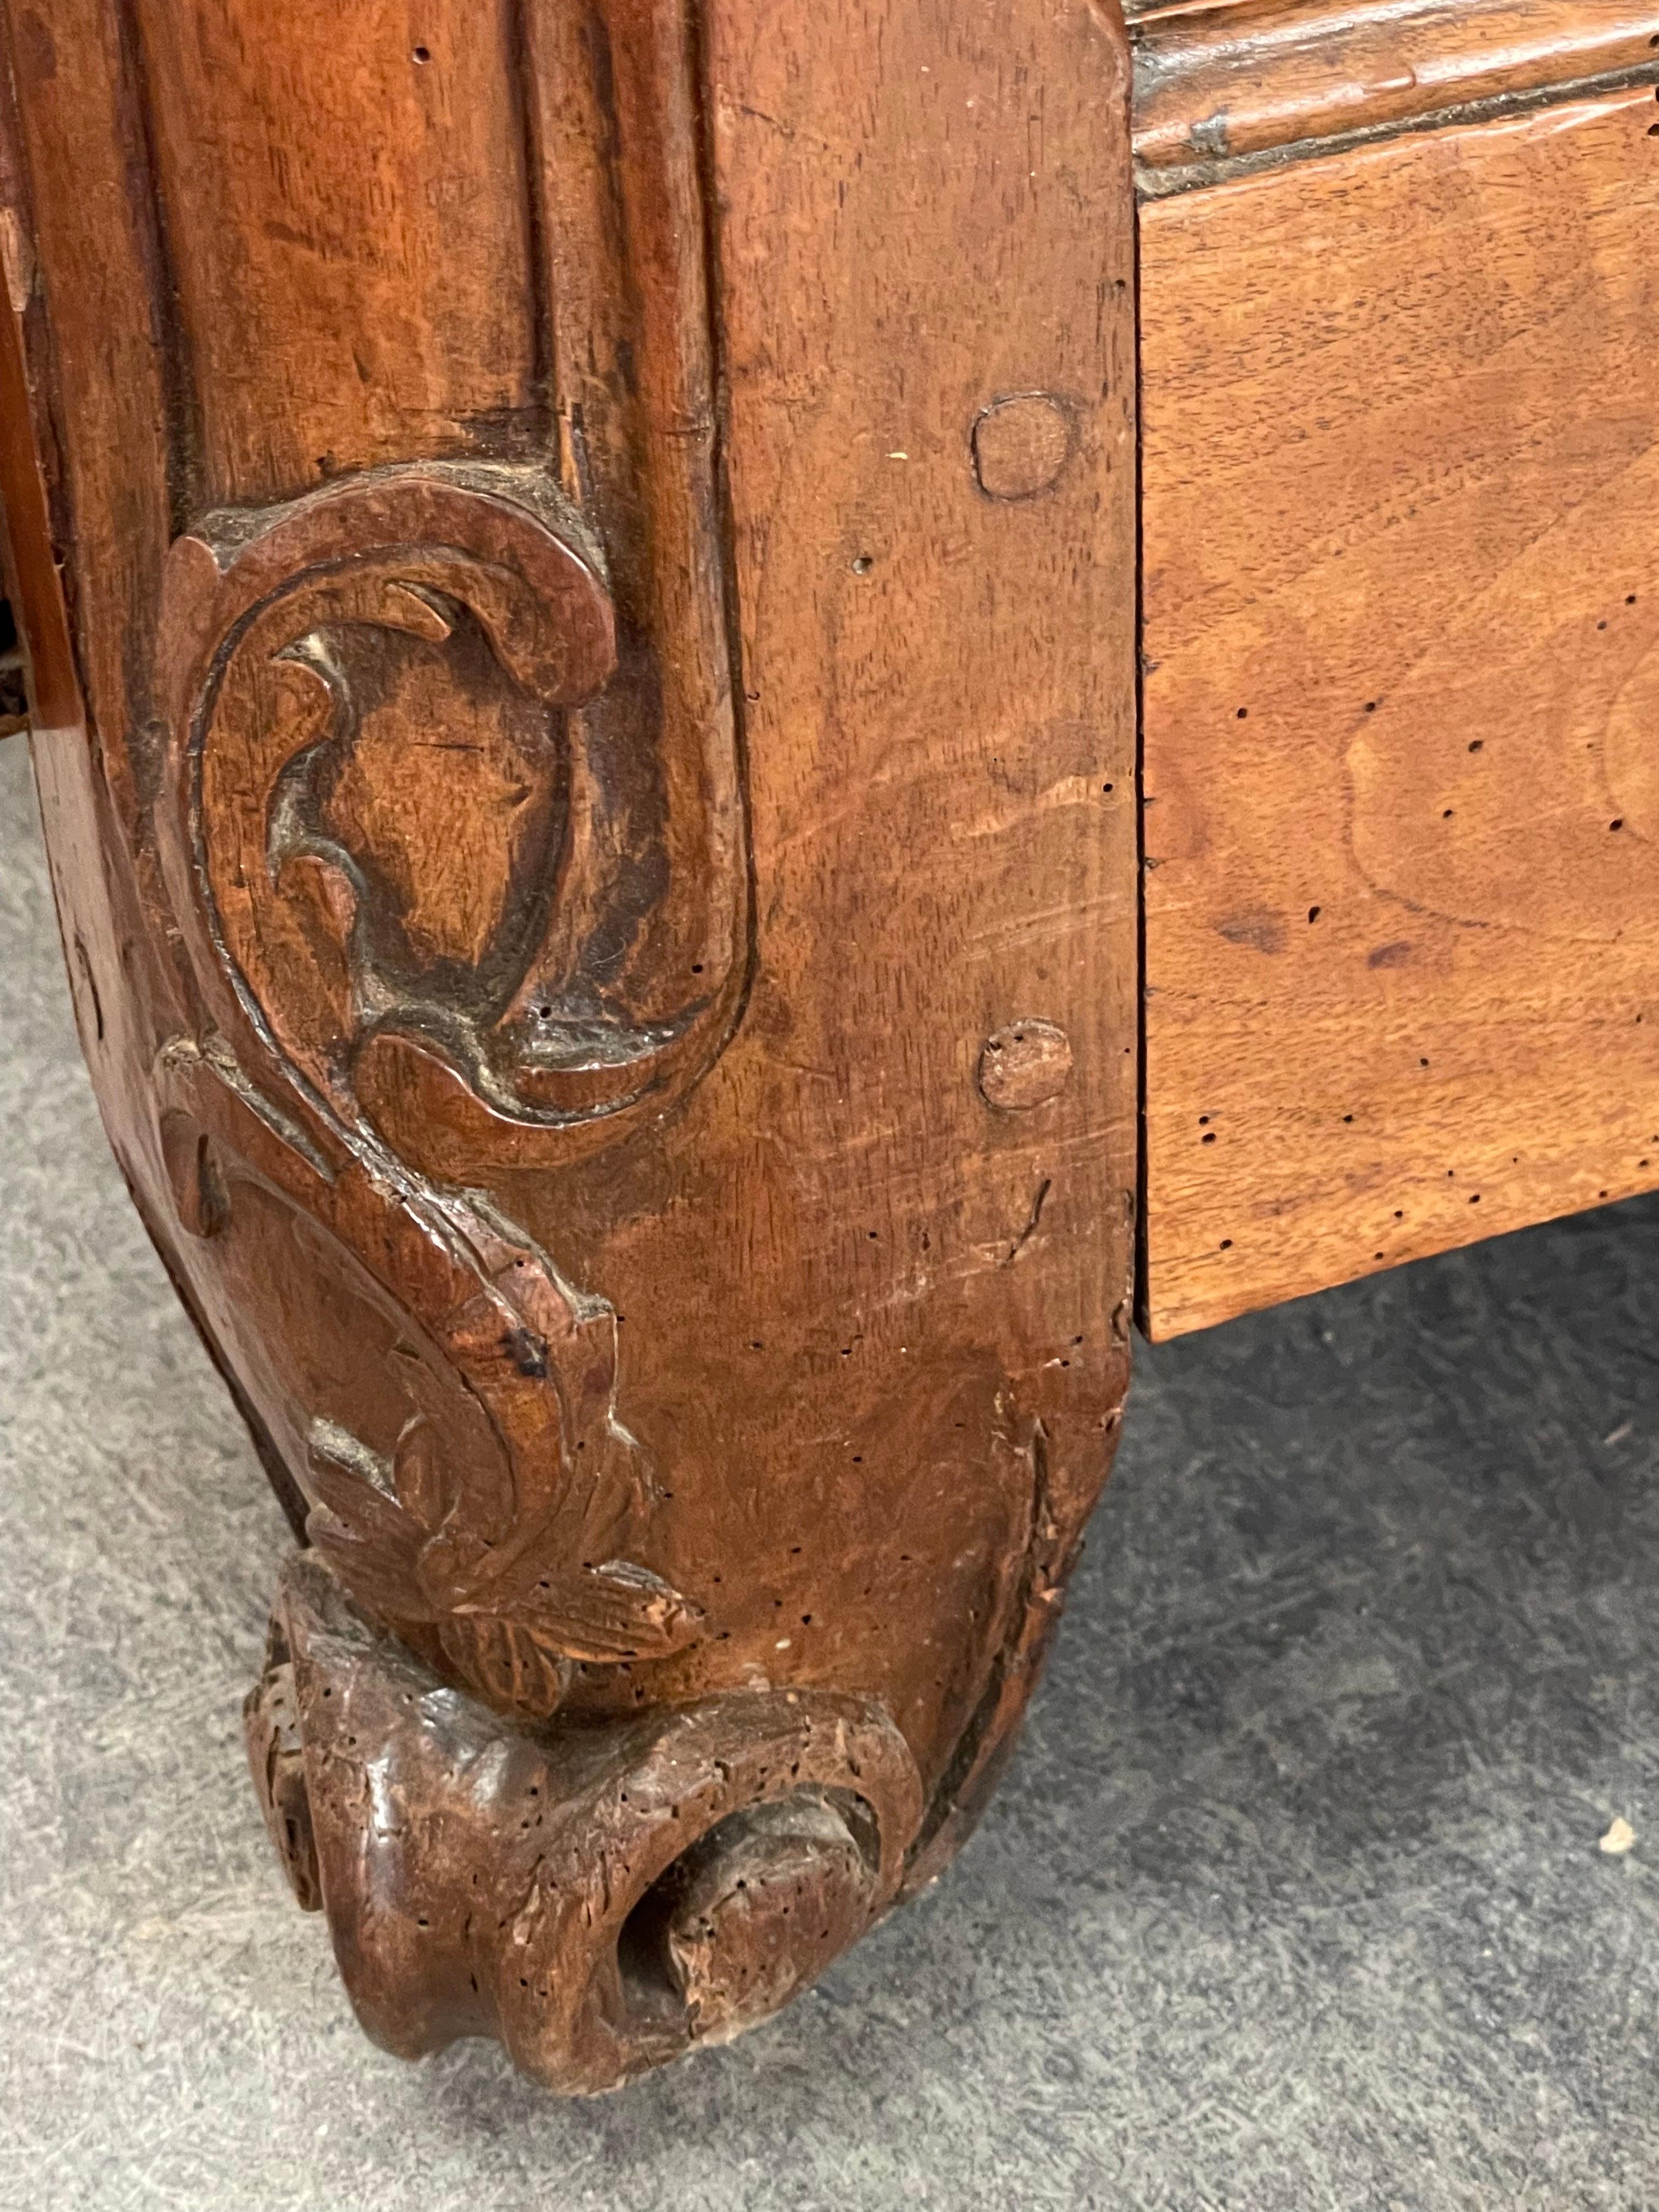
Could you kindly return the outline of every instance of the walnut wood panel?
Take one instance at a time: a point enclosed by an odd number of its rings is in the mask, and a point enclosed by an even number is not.
[[[1659,108],[1647,89],[1487,125],[1419,136],[1150,204],[1143,211],[1147,1322],[1161,1336],[1659,1182],[1659,812],[1652,733],[1658,707],[1659,283],[1650,247],[1659,210]]]
[[[905,1498],[907,1572],[884,1567],[866,1598],[866,1634],[887,1643],[942,1603],[996,1616],[1001,1657],[976,1681],[936,1675],[900,1724],[950,1736],[951,1788],[971,1807],[1006,1748],[1068,1553],[1103,1470],[1098,1440],[1125,1381],[1135,1150],[1133,233],[1114,118],[1127,131],[1127,60],[1104,11],[1002,0],[965,18],[952,0],[867,0],[833,15],[777,0],[719,0],[708,27],[715,188],[730,385],[729,453],[758,885],[770,953],[751,1006],[746,1051],[721,1063],[732,1144],[720,1170],[746,1227],[731,1294],[753,1326],[732,1330],[726,1393],[744,1394],[776,1440],[770,1462],[805,1470],[791,1400],[811,1375],[835,1407],[836,1468],[817,1509],[834,1527],[860,1493],[852,1467],[880,1466],[883,1499]],[[1032,1019],[1064,1030],[1070,1063],[995,1107],[989,1068]],[[979,1453],[1003,1454],[1024,1405],[1042,1409],[1030,1486],[963,1479]],[[968,1456],[912,1447],[896,1411],[924,1372],[950,1434],[981,1434]],[[1062,424],[1063,439],[1026,438],[1024,467],[982,483],[985,425],[1035,418]],[[974,1593],[969,1559],[1010,1544],[1020,1565]],[[961,1358],[965,1344],[997,1344],[1003,1381]],[[933,1796],[937,1864],[962,1820]],[[784,1311],[763,1286],[785,1273],[801,1286]],[[732,1468],[732,1536],[745,1510],[746,1479]]]
[[[402,2051],[490,2032],[552,2087],[593,2090],[761,2016],[951,1856],[1006,1759],[1114,1443],[1125,1377],[1135,1149],[1134,317],[1125,31],[1092,0],[866,0],[825,13],[786,0],[310,5],[5,0],[15,85],[4,236],[22,241],[21,370],[41,404],[4,427],[65,574],[86,718],[36,730],[40,783],[83,1045],[133,1193],[312,1549],[287,1577],[247,1730],[255,1784],[301,1902],[322,1906],[365,2025]],[[469,1899],[512,1895],[514,1913],[486,1943]],[[396,1833],[362,1826],[377,1790],[408,1809]]]
[[[1135,44],[1134,148],[1143,188],[1158,193],[1211,180],[1249,159],[1308,153],[1323,143],[1384,134],[1462,109],[1559,97],[1565,88],[1651,70],[1659,45],[1659,4],[1650,0],[1187,0],[1187,4],[1142,9]]]

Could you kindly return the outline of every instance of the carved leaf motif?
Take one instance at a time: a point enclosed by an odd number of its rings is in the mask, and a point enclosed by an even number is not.
[[[564,1283],[550,1260],[480,1196],[454,1194],[354,1159],[325,1119],[301,1126],[263,1095],[222,1047],[176,1040],[159,1057],[157,1077],[161,1124],[190,1201],[202,1158],[215,1161],[218,1209],[179,1221],[221,1258],[234,1310],[247,1304],[241,1285],[283,1282],[285,1330],[258,1353],[287,1398],[313,1410],[301,1444],[311,1538],[365,1607],[410,1635],[492,1703],[540,1717],[556,1707],[575,1663],[664,1657],[696,1639],[702,1611],[633,1555],[649,1542],[657,1494],[639,1445],[616,1419],[616,1316],[605,1303]]]
[[[268,512],[214,514],[173,546],[165,577],[160,670],[171,736],[156,844],[206,1019],[167,1050],[162,1151],[185,1233],[213,1253],[222,1284],[284,1281],[286,1310],[270,1344],[245,1343],[245,1364],[265,1375],[311,1510],[311,1534],[359,1599],[497,1703],[539,1713],[557,1702],[573,1663],[665,1656],[699,1633],[700,1608],[641,1563],[658,1497],[639,1446],[616,1418],[616,1319],[471,1186],[495,1166],[562,1158],[615,1136],[618,1115],[659,1108],[702,1070],[728,1035],[745,979],[747,878],[729,690],[704,652],[690,682],[631,628],[620,677],[604,562],[581,522],[538,469],[433,464],[375,471]]]
[[[526,1249],[502,1261],[501,1228],[481,1218],[471,1224],[496,1272],[449,1316],[438,1334],[510,1470],[507,1510],[491,1515],[471,1491],[479,1453],[451,1435],[455,1421],[424,1362],[402,1350],[392,1354],[415,1408],[390,1455],[379,1455],[336,1421],[313,1419],[309,1437],[309,1470],[321,1513],[313,1516],[313,1537],[366,1601],[398,1620],[438,1624],[444,1653],[490,1697],[556,1701],[570,1662],[665,1657],[696,1638],[702,1610],[649,1570],[605,1548],[640,1535],[654,1496],[637,1443],[615,1421],[615,1317],[608,1307],[570,1291]],[[573,1470],[580,1454],[580,1496]]]

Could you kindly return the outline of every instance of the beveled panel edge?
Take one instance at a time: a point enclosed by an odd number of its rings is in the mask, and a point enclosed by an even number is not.
[[[1401,133],[1470,123],[1659,80],[1659,0],[1170,0],[1139,9],[1132,22],[1135,81],[1133,139],[1138,191],[1154,198]]]

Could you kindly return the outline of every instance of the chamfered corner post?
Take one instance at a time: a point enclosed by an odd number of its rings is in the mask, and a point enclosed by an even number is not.
[[[82,1042],[133,1196],[297,1523],[246,1726],[257,1793],[299,1901],[322,1911],[364,2027],[410,2057],[484,2033],[555,2089],[594,2092],[767,2016],[952,1856],[1007,1758],[1115,1439],[1126,1379],[1136,1144],[1135,370],[1127,46],[1119,13],[1092,0],[532,0],[498,13],[433,0],[410,41],[383,9],[161,0],[6,0],[0,458],[11,590],[31,659],[36,768]]]

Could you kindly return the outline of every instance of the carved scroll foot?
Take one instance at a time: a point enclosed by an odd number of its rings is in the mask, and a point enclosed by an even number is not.
[[[693,2048],[741,2033],[805,1988],[892,1902],[922,1808],[918,1772],[903,1738],[874,1701],[811,1690],[732,1692],[636,1717],[516,1726],[447,1684],[355,1609],[330,1570],[313,1554],[289,1559],[277,1600],[265,1674],[246,1707],[250,1762],[274,1838],[301,1905],[326,1912],[341,1972],[363,2027],[387,2050],[415,2058],[470,2035],[496,2037],[526,2074],[566,2094],[602,2092]]]

